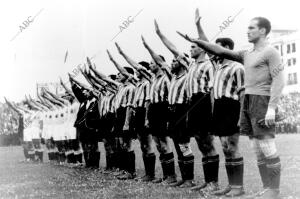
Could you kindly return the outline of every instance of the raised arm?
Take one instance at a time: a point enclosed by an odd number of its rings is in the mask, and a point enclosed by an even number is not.
[[[196,44],[202,48],[209,53],[231,60],[236,61],[243,64],[243,58],[239,52],[231,50],[228,49],[223,47],[216,44],[213,44],[206,41],[195,39],[194,39],[190,37],[186,34],[183,34],[177,31],[178,34],[188,41],[189,41]]]
[[[120,47],[117,42],[116,44],[115,42],[116,48],[117,46],[118,51],[130,65],[134,68],[142,75],[147,79],[150,80],[151,78],[151,74],[141,65],[135,61],[126,54],[124,52]]]
[[[93,67],[92,66],[91,62],[89,58],[87,58],[87,61],[89,68],[99,79],[96,80],[100,80],[98,81],[102,80],[106,82],[115,86],[116,88],[119,84],[119,83],[109,78],[105,75],[98,71]],[[97,77],[92,76],[95,78]]]
[[[88,86],[80,82],[73,78],[72,78],[71,74],[68,73],[70,82],[76,83],[78,87],[79,87],[83,89],[89,90]]]
[[[22,115],[21,111],[16,108],[11,102],[4,97],[5,101],[10,108],[11,108],[20,115]]]
[[[43,93],[44,97],[46,98],[54,104],[59,106],[61,107],[65,106],[64,103],[63,103],[59,100],[54,97],[55,96],[50,94],[51,92],[45,89],[44,88]]]
[[[68,101],[58,97],[58,96],[51,92],[47,90],[46,91],[50,96],[51,94],[51,97],[63,104],[65,105],[69,105],[69,102]]]
[[[120,47],[117,42],[116,44],[115,42],[116,48],[117,46],[118,51],[130,65],[137,70],[142,68],[142,66],[141,66],[136,62],[132,59],[126,54],[124,52]]]
[[[200,39],[204,41],[208,41],[207,42],[209,41],[205,34],[201,25],[201,17],[199,13],[199,9],[197,8],[195,12],[195,23],[197,30],[199,38]]]
[[[150,54],[152,58],[155,62],[157,64],[161,64],[159,65],[163,64],[164,60],[157,54],[152,50],[145,40],[143,36],[141,36],[144,47],[147,49]]]
[[[40,105],[42,104],[37,103],[36,99],[35,101],[30,95],[28,97],[31,103],[33,103],[35,106],[40,108],[40,109],[45,111],[49,109],[45,108],[45,106]]]
[[[160,38],[164,45],[170,50],[172,54],[176,57],[180,55],[183,55],[183,53],[180,53],[177,49],[175,45],[169,40],[167,38],[160,30],[156,20],[154,21],[155,29],[157,34]]]
[[[109,58],[113,64],[114,64],[118,71],[124,75],[124,76],[129,77],[130,77],[130,74],[122,67],[117,63],[108,50],[107,49],[107,53],[109,57]]]
[[[60,77],[60,83],[67,93],[73,96],[73,95],[72,91],[68,88],[62,80]]]

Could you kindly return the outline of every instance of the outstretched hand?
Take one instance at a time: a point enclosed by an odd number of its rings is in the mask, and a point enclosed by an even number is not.
[[[148,46],[143,36],[141,36],[142,41],[144,46],[147,48]]]
[[[197,41],[197,39],[194,39],[190,37],[186,34],[184,34],[178,31],[176,31],[178,34],[188,41],[193,42],[193,43]]]
[[[159,28],[158,24],[156,20],[154,20],[155,30],[157,34],[161,34],[161,32]]]
[[[117,48],[119,53],[122,54],[123,54],[123,52],[121,48],[120,47],[116,41],[115,44]]]
[[[92,64],[88,56],[87,59],[87,63],[90,68],[92,68]]]
[[[107,50],[106,50],[110,60],[113,60],[113,58],[109,51]]]
[[[195,24],[198,24],[200,22],[201,18],[200,14],[199,13],[199,9],[197,8],[195,12]]]

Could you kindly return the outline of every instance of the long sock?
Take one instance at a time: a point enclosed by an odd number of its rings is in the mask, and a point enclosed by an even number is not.
[[[205,182],[208,183],[210,182],[210,175],[209,170],[208,157],[203,157],[202,160],[202,165],[203,169],[204,177]]]
[[[111,154],[110,161],[111,167],[112,169],[117,168],[117,164],[116,164],[118,159],[117,158],[116,154],[118,153],[114,152],[112,153]]]
[[[175,170],[174,155],[172,151],[171,153],[163,154],[160,155],[160,158],[162,166],[164,178],[168,177],[169,176],[175,176]]]
[[[78,153],[80,154],[77,154],[77,158],[76,158],[79,163],[82,163],[82,153]]]
[[[266,161],[266,166],[268,170],[268,173],[270,181],[269,187],[272,189],[278,189],[279,191],[280,183],[281,167],[280,158],[278,157],[274,157],[276,158],[267,158]]]
[[[84,160],[87,168],[88,167],[90,166],[89,155],[87,151],[85,151],[83,152]]]
[[[107,153],[106,156],[106,170],[111,170],[112,168],[112,154]]]
[[[134,151],[127,152],[128,154],[128,165],[127,170],[130,174],[134,174],[136,172],[135,163],[135,155]]]
[[[241,157],[239,158],[231,159],[232,170],[233,174],[232,183],[231,185],[235,187],[239,188],[243,186],[243,180],[244,170],[244,166],[243,157]]]
[[[156,157],[155,153],[150,153],[152,154],[148,154],[147,157],[148,161],[147,161],[149,165],[149,169],[148,173],[149,171],[148,175],[151,177],[155,177],[155,167]]]
[[[216,156],[209,156],[208,159],[209,168],[210,172],[209,172],[211,176],[210,182],[218,182],[219,165],[219,155],[214,155]]]
[[[100,162],[100,152],[96,151],[97,152],[93,152],[92,164],[94,166],[92,167],[99,168]]]
[[[231,161],[232,163],[232,159],[230,158],[226,158],[225,161],[225,166],[228,179],[228,183],[229,185],[233,185],[233,171],[234,173],[232,166]]]
[[[119,155],[120,160],[119,164],[120,162],[120,169],[126,171],[128,171],[128,153],[126,151],[122,150]]]
[[[205,181],[207,183],[214,182],[218,182],[218,178],[219,164],[219,155],[214,155],[216,156],[211,156],[203,157],[202,160],[203,169],[204,173]]]
[[[186,172],[184,168],[184,164],[183,157],[182,159],[178,159],[178,164],[181,175],[181,177],[183,181],[186,180]]]
[[[269,187],[269,182],[270,184],[269,180],[270,181],[268,173],[268,169],[266,165],[266,159],[262,159],[258,161],[257,163],[259,170],[259,171],[263,185],[263,189],[264,187],[265,189]]]
[[[150,167],[149,161],[148,154],[144,153],[143,154],[143,159],[145,174],[145,176],[149,176],[149,165]]]
[[[184,156],[183,159],[183,164],[184,176],[186,176],[182,179],[185,180],[193,180],[194,178],[194,155],[190,154],[192,155],[186,156]]]

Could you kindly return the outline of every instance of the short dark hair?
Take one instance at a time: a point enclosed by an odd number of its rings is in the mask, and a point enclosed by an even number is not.
[[[111,80],[116,80],[117,76],[118,75],[112,74],[108,76],[110,77],[109,78],[113,79]]]
[[[125,66],[124,68],[126,71],[132,75],[134,75],[134,71],[131,67],[127,67]]]
[[[221,43],[221,47],[222,45],[223,47],[228,46],[230,50],[233,50],[234,46],[234,43],[232,39],[230,38],[218,38],[217,40],[216,38],[216,43]]]
[[[251,20],[257,20],[258,22],[258,24],[257,24],[260,29],[263,28],[267,29],[266,30],[266,35],[268,35],[271,30],[271,24],[269,20],[263,17],[256,17]]]
[[[145,61],[140,61],[142,62],[137,63],[141,65],[148,70],[150,70],[149,63]]]

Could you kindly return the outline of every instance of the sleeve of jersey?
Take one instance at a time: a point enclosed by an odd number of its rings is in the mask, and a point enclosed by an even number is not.
[[[237,89],[238,91],[242,89],[244,86],[244,79],[245,73],[244,69],[242,65],[238,65],[240,66],[237,66],[237,68],[235,72],[235,79],[237,87]]]
[[[213,65],[209,62],[207,71],[207,75],[208,87],[210,90],[213,86],[213,83],[214,79],[213,81],[214,76]]]
[[[145,101],[149,101],[150,99],[150,84],[148,84],[150,83],[146,84],[145,89]]]
[[[272,79],[271,90],[269,105],[269,107],[276,108],[279,102],[279,99],[281,95],[285,84],[284,77],[284,66],[281,62],[279,53],[273,48],[270,48],[267,55],[268,59],[269,68]]]

